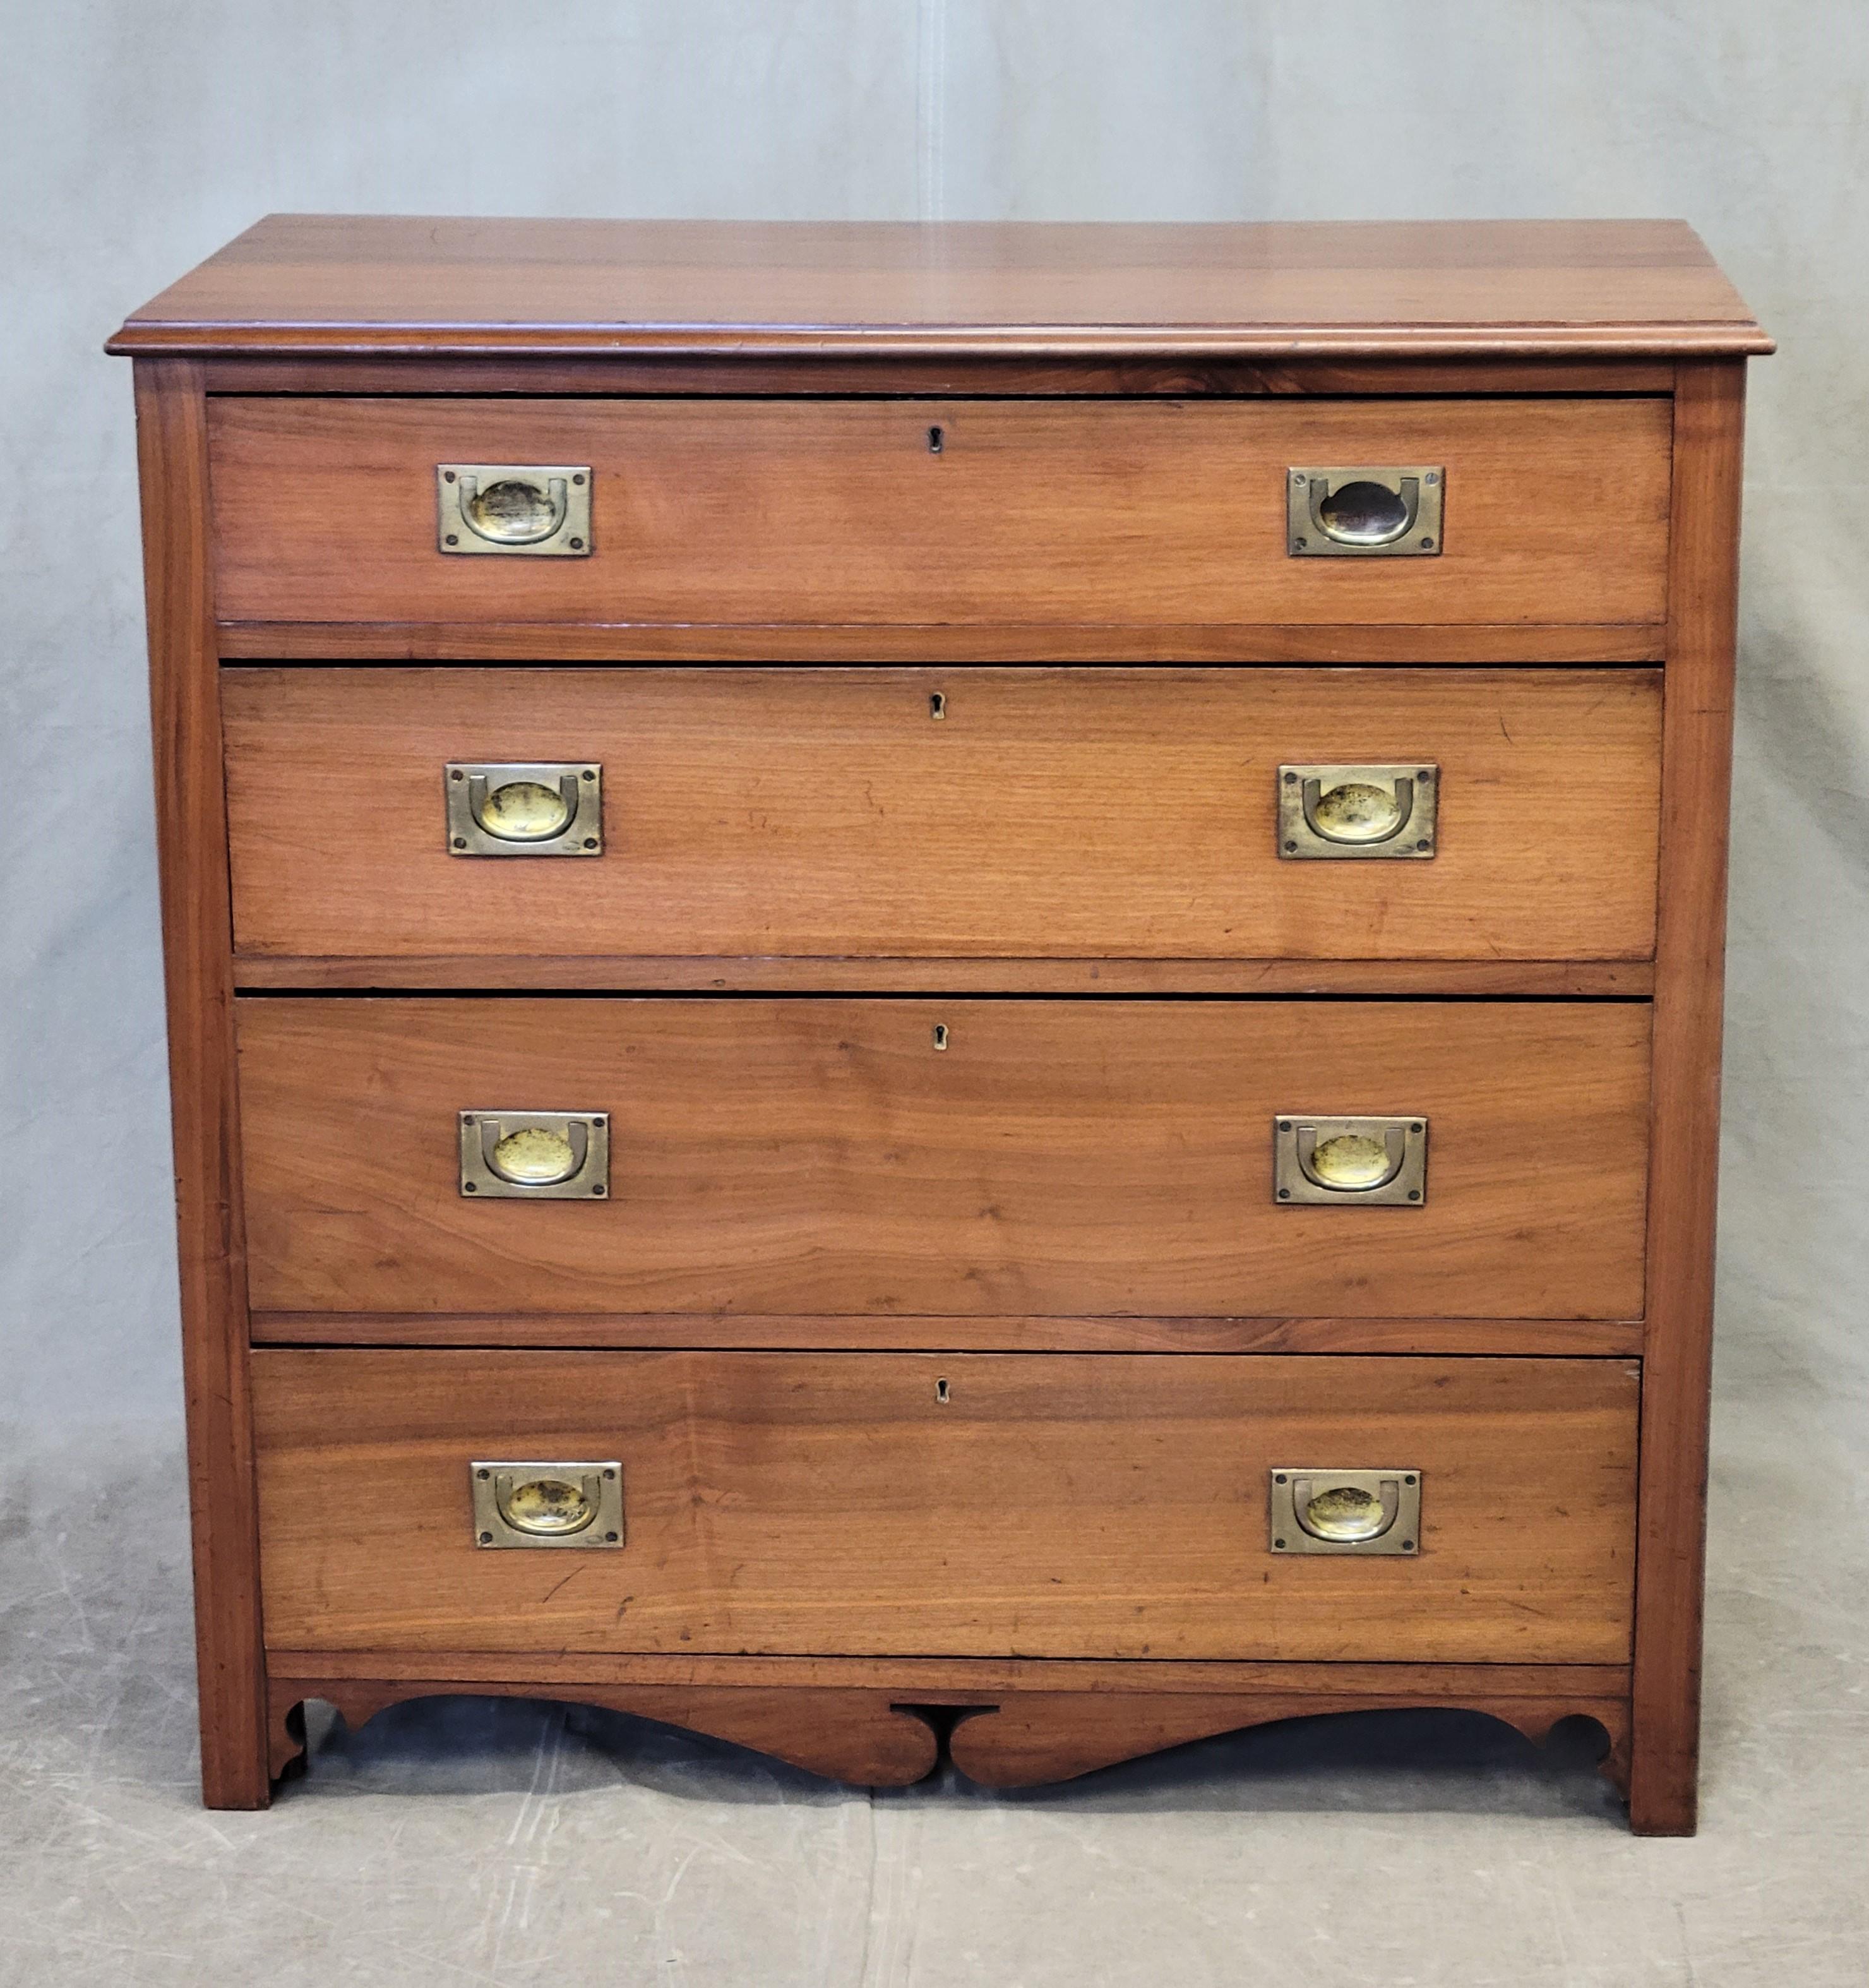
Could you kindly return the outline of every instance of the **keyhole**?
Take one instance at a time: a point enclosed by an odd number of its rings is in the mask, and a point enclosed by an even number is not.
[[[928,432],[928,445],[931,453],[938,455],[942,452],[945,438],[943,428],[938,425],[929,427]]]
[[[944,692],[937,691],[931,694],[929,699],[929,714],[931,720],[944,721],[947,715],[947,700]]]
[[[932,1031],[933,1047],[938,1051],[945,1051],[948,1046],[949,1030],[946,1024],[938,1024],[934,1026]]]
[[[939,1404],[946,1405],[950,1402],[950,1384],[948,1378],[937,1378],[935,1384],[936,1399]]]

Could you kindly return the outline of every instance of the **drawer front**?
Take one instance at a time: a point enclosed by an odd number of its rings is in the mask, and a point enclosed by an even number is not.
[[[209,407],[218,613],[231,620],[771,624],[1624,623],[1663,619],[1671,428],[1665,400],[1326,402],[399,401],[215,397]],[[1288,547],[1288,489],[1295,466],[1434,466],[1445,476],[1440,549],[1427,556],[1293,556]],[[443,549],[437,472],[465,464],[590,470],[590,537],[577,556],[456,556]]]
[[[247,957],[519,955],[1625,959],[1652,952],[1658,810],[1660,674],[1650,670],[1174,669],[238,669],[222,676],[236,945]],[[1432,768],[1438,783],[1431,860],[1293,860],[1280,854],[1279,767],[1296,763]],[[444,769],[458,762],[600,767],[601,854],[468,860],[450,854]]]
[[[237,1004],[251,1299],[273,1312],[1276,1316],[1634,1318],[1641,1310],[1649,1009],[1621,1002],[249,997]],[[1276,1199],[1274,1128],[1280,1114],[1418,1115],[1428,1127],[1426,1199],[1420,1205],[1280,1205]],[[607,1197],[527,1201],[465,1193],[458,1113],[606,1114]]]
[[[1247,1357],[266,1351],[252,1358],[266,1638],[274,1648],[956,1655],[1621,1663],[1629,1656],[1637,1378],[1620,1361]],[[572,1553],[480,1547],[469,1466],[497,1461],[615,1463],[621,1486],[619,1543]],[[1269,1516],[1271,1473],[1294,1466],[1315,1472],[1367,1468],[1418,1477],[1419,1537],[1411,1554],[1294,1554],[1273,1549]]]

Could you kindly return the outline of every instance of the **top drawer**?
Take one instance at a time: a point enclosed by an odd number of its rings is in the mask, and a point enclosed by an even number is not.
[[[823,401],[499,401],[217,397],[211,403],[210,438],[218,614],[235,621],[798,624],[1649,624],[1663,618],[1670,463],[1670,404],[1660,399],[1276,402]],[[1330,557],[1289,549],[1287,506],[1293,470],[1433,468],[1443,509],[1436,546]],[[523,546],[475,557],[444,550],[437,477],[444,465],[562,469],[559,495],[590,505],[588,527],[563,529],[549,557]]]

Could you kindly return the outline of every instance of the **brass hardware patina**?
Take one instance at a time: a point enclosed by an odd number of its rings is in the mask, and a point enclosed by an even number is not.
[[[621,1464],[613,1459],[597,1462],[477,1461],[469,1465],[475,1545],[482,1549],[559,1549],[601,1550],[620,1547],[624,1542]]]
[[[1441,551],[1445,471],[1438,467],[1357,466],[1354,467],[1294,467],[1287,471],[1288,554],[1295,556],[1432,556]]]
[[[461,1194],[475,1199],[603,1199],[608,1194],[609,1123],[607,1114],[506,1111],[464,1111],[458,1114]]]
[[[1270,1473],[1269,1549],[1276,1554],[1415,1555],[1419,1550],[1421,1472],[1406,1469],[1329,1469],[1293,1467],[1275,1468]]]
[[[591,544],[591,471],[589,465],[522,465],[488,464],[447,464],[436,466],[438,549],[447,554],[503,554],[579,557],[590,556]]]
[[[580,762],[447,763],[443,779],[448,852],[455,856],[596,856],[603,854],[602,767]]]
[[[1282,765],[1278,769],[1278,854],[1284,860],[1431,860],[1436,848],[1440,768],[1431,762],[1412,762],[1398,764],[1331,764]]]
[[[1274,1121],[1275,1199],[1280,1205],[1421,1205],[1425,1202],[1428,1124],[1425,1117],[1336,1117],[1289,1114]]]

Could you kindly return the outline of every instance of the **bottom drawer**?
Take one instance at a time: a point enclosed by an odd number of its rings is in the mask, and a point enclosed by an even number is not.
[[[269,1351],[253,1354],[266,1637],[275,1649],[1620,1663],[1630,1655],[1638,1367],[1625,1360],[1242,1356]],[[1293,1468],[1321,1473],[1362,1469],[1418,1477],[1419,1536],[1410,1553],[1279,1551],[1269,1532],[1271,1472]],[[500,1461],[620,1466],[619,1542],[512,1550],[482,1543],[474,1466]],[[529,1524],[563,1516],[523,1495],[506,1510]]]

